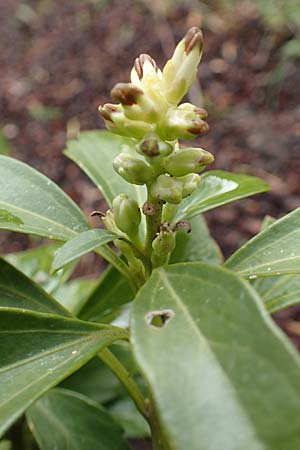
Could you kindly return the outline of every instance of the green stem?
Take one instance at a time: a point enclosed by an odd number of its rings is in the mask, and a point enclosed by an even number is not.
[[[146,235],[146,250],[148,255],[150,256],[152,252],[152,243],[156,235],[159,231],[160,225],[161,224],[162,208],[163,204],[156,199],[153,199],[149,192],[149,187],[148,189],[148,197],[147,201],[148,203],[153,205],[155,210],[155,214],[146,216],[146,228],[147,226]]]
[[[131,288],[134,294],[138,291],[138,287],[134,278],[133,277],[131,272],[129,268],[125,262],[107,245],[103,245],[103,246],[96,249],[95,252],[97,253],[110,263],[113,266],[123,275],[128,279]]]
[[[148,420],[148,417],[145,405],[145,400],[138,386],[128,371],[108,348],[104,348],[98,355],[101,360],[109,367],[119,380],[125,388],[131,397],[140,413]]]

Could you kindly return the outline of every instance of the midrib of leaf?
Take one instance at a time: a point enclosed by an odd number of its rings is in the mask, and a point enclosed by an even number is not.
[[[13,363],[9,365],[6,365],[4,368],[0,369],[0,375],[1,375],[8,371],[12,369],[16,369],[20,367],[21,367],[48,356],[50,356],[54,353],[57,353],[58,351],[62,351],[75,346],[86,341],[87,341],[88,344],[89,342],[94,340],[94,335],[93,337],[89,336],[88,338],[84,338],[73,341],[71,343],[65,344],[62,346],[57,345],[51,348],[51,350],[45,351],[41,353],[36,354],[36,355],[17,362],[18,363]],[[67,361],[65,359],[63,362]],[[17,334],[21,334],[19,333],[14,333]],[[73,354],[72,357],[74,356]],[[68,358],[71,359],[73,358]]]
[[[254,253],[252,253],[242,260],[242,266],[244,265],[246,261],[263,253],[269,248],[273,246],[275,242],[276,244],[282,240],[287,238],[287,236],[290,237],[295,233],[299,233],[299,229],[296,229],[287,234],[284,235],[275,241],[274,241],[263,247]],[[299,255],[294,257],[289,257],[276,260],[272,260],[272,262],[266,263],[262,263],[259,265],[255,265],[255,268],[260,267],[271,265],[278,262],[293,259],[299,259],[300,257]],[[243,248],[243,251],[246,251],[247,248],[252,245],[251,239]],[[225,265],[228,265],[230,268],[230,264],[226,264],[231,262],[231,258],[234,257],[234,254],[226,261]],[[261,236],[260,239],[255,243],[256,247],[257,245],[262,238]],[[269,231],[269,227],[267,230],[262,233],[270,232]],[[237,261],[236,265],[240,264]],[[256,239],[255,237],[252,239]],[[244,269],[244,271],[246,270],[248,269]]]
[[[31,303],[33,303],[39,306],[40,307],[41,306],[41,302],[32,297],[29,297],[18,291],[16,291],[12,288],[8,288],[4,285],[0,284],[0,290],[5,293],[6,296],[11,297],[18,298],[23,300],[27,300]],[[44,303],[42,303],[43,309],[44,307],[43,312],[48,312],[51,314],[55,314],[55,311],[49,307],[49,306]],[[58,307],[56,312],[60,311],[60,308]],[[61,308],[61,312],[63,312],[63,308]],[[1,307],[0,305],[0,309],[1,311]]]
[[[12,205],[6,202],[2,201],[0,201],[0,205],[6,206],[7,207],[8,205],[9,210],[13,210],[15,212],[20,211],[25,213],[28,215],[38,217],[42,222],[49,223],[47,224],[52,223],[56,227],[66,231],[69,235],[70,233],[74,236],[78,235],[75,231],[68,227],[52,220],[52,219],[42,216],[35,212],[30,211],[26,209],[22,208],[18,206]],[[30,225],[31,228],[35,230],[39,230],[41,229],[40,225],[39,227],[32,225]],[[19,227],[21,230],[24,224],[20,224]],[[73,217],[72,220],[74,219]]]
[[[254,425],[251,417],[245,410],[243,402],[238,395],[238,390],[227,375],[217,357],[211,344],[223,347],[227,349],[228,347],[225,343],[213,341],[203,336],[196,324],[195,324],[188,308],[182,303],[181,299],[178,295],[169,281],[168,277],[164,269],[158,269],[159,274],[161,281],[169,292],[171,297],[174,299],[177,305],[181,310],[196,333],[204,345],[209,351],[211,356],[215,362],[228,386],[241,414],[245,420],[245,425],[247,425],[253,434],[253,438],[257,441],[257,444],[263,445],[265,450],[269,450],[264,443],[264,439],[259,436]],[[298,392],[294,385],[292,386],[293,391],[298,395]],[[246,349],[241,346],[237,346],[243,350]],[[190,276],[188,277],[192,279],[196,277]],[[214,284],[207,281],[207,284]],[[248,347],[247,351],[251,350]]]
[[[62,198],[68,203],[72,204],[72,206],[77,212],[81,216],[82,213],[80,209],[72,199],[65,194],[65,192],[60,189],[52,180],[48,178],[43,174],[37,171],[29,166],[25,163],[18,161],[18,162],[22,168],[25,166],[27,170],[33,171],[33,176],[36,181],[37,179],[37,184],[34,184],[34,186],[43,191],[43,195],[48,197],[63,209],[64,209],[66,213],[65,215],[70,217],[73,221],[74,218],[70,212],[70,210],[66,209],[66,205],[61,202]],[[47,187],[52,186],[54,190],[54,193],[49,189],[44,189],[43,182],[46,182]],[[12,173],[13,171],[10,166],[5,168]],[[25,176],[25,183],[27,182],[27,178]],[[23,173],[20,177],[24,178]],[[54,194],[57,194],[57,198]],[[82,220],[85,217],[81,217]]]

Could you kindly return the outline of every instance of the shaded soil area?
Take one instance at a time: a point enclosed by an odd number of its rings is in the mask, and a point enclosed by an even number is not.
[[[69,1],[33,0],[23,3],[16,0],[8,0],[0,3],[0,61],[1,65],[0,108],[2,132],[9,142],[14,156],[27,162],[53,179],[89,214],[94,209],[105,208],[99,192],[74,164],[61,155],[67,138],[82,130],[104,127],[97,111],[97,106],[109,100],[109,91],[116,82],[128,80],[130,68],[135,57],[141,52],[151,54],[161,67],[174,48],[174,43],[182,37],[190,26],[199,25],[203,27],[205,39],[205,50],[198,81],[191,91],[189,100],[208,109],[211,132],[199,140],[198,144],[215,154],[216,161],[213,168],[257,175],[265,179],[272,188],[270,192],[206,214],[214,235],[227,256],[248,238],[259,231],[262,218],[267,214],[278,217],[298,206],[300,190],[300,63],[280,59],[280,45],[291,37],[285,29],[275,34],[265,27],[257,11],[242,4],[230,16],[211,8],[203,13],[198,2],[188,3],[183,7],[179,2],[152,2],[123,0],[81,1]],[[0,241],[1,252],[19,250],[33,244],[30,238],[1,232]],[[95,257],[89,256],[85,261],[88,267],[94,266]]]

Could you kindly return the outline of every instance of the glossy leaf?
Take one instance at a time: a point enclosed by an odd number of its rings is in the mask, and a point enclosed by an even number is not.
[[[87,230],[89,227],[83,214],[74,202],[53,182],[48,178],[26,164],[12,158],[0,155],[0,229],[5,229],[19,232],[33,234],[62,241],[70,239],[78,233]]]
[[[78,235],[64,244],[57,252],[54,259],[52,266],[52,270],[57,270],[87,253],[94,250],[99,247],[119,237],[118,235],[104,229],[91,229]]]
[[[176,222],[182,219],[189,219],[201,213],[240,199],[247,197],[251,195],[267,191],[269,188],[267,184],[262,180],[255,177],[242,174],[237,174],[221,171],[210,171],[202,175],[200,183],[194,192],[183,200],[179,207],[174,220]]]
[[[124,438],[122,429],[114,420],[111,414],[97,404],[86,397],[71,391],[60,389],[52,389],[35,403],[26,413],[28,424],[39,445],[42,450],[131,450]]]
[[[68,312],[57,302],[52,298],[41,288],[21,272],[4,260],[0,258],[0,308],[5,307],[26,309],[39,312],[69,316]]]
[[[0,314],[0,436],[4,433],[15,420],[39,397],[49,389],[57,384],[83,365],[103,348],[117,339],[124,338],[125,334],[124,330],[114,327],[89,323],[53,315],[48,315],[29,311],[6,308],[1,308]]]
[[[252,280],[252,284],[263,300],[267,309],[271,314],[294,305],[300,304],[300,274],[292,275],[284,275],[273,277],[266,277]],[[269,216],[266,216],[263,221],[261,229],[262,231],[275,222],[275,219]]]
[[[139,205],[143,204],[146,198],[146,192],[144,187],[129,184],[116,174],[112,165],[114,159],[121,151],[123,146],[128,146],[132,149],[135,143],[132,139],[124,137],[118,136],[107,131],[89,131],[81,133],[78,139],[69,141],[65,153],[72,160],[86,173],[101,191],[110,207],[112,206],[112,200],[121,193],[125,193],[138,201]]]
[[[210,235],[209,231],[204,218],[200,215],[189,220],[191,227],[191,231],[188,235],[185,231],[180,231],[176,233],[176,246],[170,258],[170,264],[181,262],[195,261],[199,261],[212,264],[221,264],[223,260],[222,254],[219,247],[214,239]]]
[[[127,394],[119,381],[112,372],[102,361],[99,357],[95,357],[84,366],[62,382],[61,386],[65,388],[78,392],[97,402],[104,404],[116,399]],[[132,354],[129,350],[128,346],[119,344],[110,346],[110,351],[118,358],[132,376],[137,375],[138,371],[134,360]]]
[[[300,209],[297,209],[269,226],[245,244],[226,261],[226,267],[252,279],[261,276],[270,276],[293,273],[300,273]]]
[[[57,243],[52,243],[48,245],[43,245],[38,247],[23,251],[4,255],[4,258],[11,264],[41,286],[49,293],[51,293],[58,288],[59,285],[67,280],[71,274],[74,268],[74,264],[71,264],[53,274],[51,272],[52,263],[56,252],[61,245]]]
[[[294,450],[300,446],[300,367],[299,356],[286,338],[266,314],[258,296],[249,284],[234,274],[217,266],[194,263],[172,265],[167,269],[157,269],[139,292],[134,302],[131,326],[133,349],[138,363],[149,383],[165,437],[173,450],[280,450]]]
[[[125,277],[120,274],[115,268],[109,266],[102,275],[97,285],[80,309],[78,315],[82,320],[97,321],[106,321],[106,319],[119,312],[121,306],[133,300],[133,293]]]

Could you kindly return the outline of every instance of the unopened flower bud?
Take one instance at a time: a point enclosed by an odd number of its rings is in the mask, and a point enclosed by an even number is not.
[[[184,198],[187,196],[192,194],[199,184],[201,179],[200,175],[193,173],[187,175],[183,177],[178,178],[178,179],[182,184],[182,197]]]
[[[167,263],[171,253],[174,249],[176,243],[174,234],[171,228],[167,222],[166,224],[162,224],[160,231],[152,243],[152,247],[153,251],[151,256],[151,260],[153,268],[161,266]]]
[[[165,157],[171,154],[173,150],[172,146],[165,142],[160,140],[156,134],[151,133],[145,136],[144,138],[136,147],[137,152],[143,155],[143,156],[151,158],[160,156]]]
[[[138,232],[139,225],[141,220],[141,213],[138,205],[136,201],[125,194],[121,194],[113,199],[113,211],[115,222],[118,228],[129,236],[135,236]]]
[[[171,177],[168,175],[160,175],[153,184],[151,188],[151,194],[153,197],[166,202],[174,204],[178,204],[182,199],[183,183],[175,178]]]
[[[189,113],[193,113],[193,117],[196,115],[198,118],[203,119],[207,118],[208,114],[206,110],[190,103],[183,103],[177,107],[177,110],[181,112]]]
[[[187,33],[177,46],[172,57],[165,66],[163,72],[163,84],[167,100],[172,103],[177,104],[190,88],[196,77],[198,65],[200,61],[202,53],[203,41],[202,33],[200,29],[196,27],[192,27]]]
[[[209,128],[208,123],[201,119],[201,116],[204,116],[204,111],[196,107],[194,109],[190,108],[183,108],[177,107],[169,110],[168,114],[166,116],[164,121],[161,125],[159,131],[159,135],[164,139],[169,140],[173,140],[181,138],[184,139],[194,139],[196,135],[202,134],[208,131]]]
[[[98,109],[100,114],[106,122],[107,121],[113,121],[113,114],[120,112],[121,112],[121,106],[108,103],[102,106],[100,105]]]
[[[142,79],[144,75],[144,64],[146,70],[150,68],[157,72],[158,68],[156,63],[155,61],[150,55],[146,54],[140,54],[135,60],[133,69],[134,69],[140,81]]]
[[[128,106],[132,105],[137,104],[138,100],[140,96],[144,95],[143,91],[138,87],[133,84],[129,83],[117,83],[112,89],[110,94],[112,99],[115,101]]]
[[[151,166],[144,161],[135,157],[128,153],[123,152],[118,155],[113,162],[113,166],[116,172],[121,176],[127,181],[132,184],[142,185],[148,182],[152,179],[154,175]]]
[[[181,148],[168,157],[165,161],[165,168],[167,172],[174,176],[180,177],[186,175],[190,173],[195,173],[203,170],[206,166],[214,161],[214,158],[212,154],[200,148]]]

